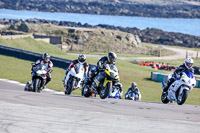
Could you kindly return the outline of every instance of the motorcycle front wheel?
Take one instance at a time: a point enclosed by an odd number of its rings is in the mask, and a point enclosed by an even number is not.
[[[67,85],[65,92],[66,95],[70,95],[72,91],[74,86],[75,86],[75,79],[71,79],[69,83]]]
[[[108,97],[108,95],[109,95],[112,88],[112,83],[110,82],[108,82],[106,86],[107,87],[102,87],[100,90],[100,98],[102,99],[106,99],[104,98]]]
[[[33,80],[33,92],[39,92],[39,86],[40,88],[39,80],[41,80],[37,78]]]
[[[182,94],[179,99],[179,95],[177,99],[178,99],[177,102],[178,106],[179,105],[185,104],[184,103],[186,100],[188,96],[189,92],[188,90],[184,89]]]

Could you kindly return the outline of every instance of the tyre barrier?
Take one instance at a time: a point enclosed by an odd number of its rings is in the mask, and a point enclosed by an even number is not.
[[[157,72],[151,72],[151,80],[153,81],[160,82],[164,81],[166,84],[168,80],[168,75],[166,74],[161,73]]]
[[[165,74],[157,72],[151,72],[151,80],[153,81],[160,82],[164,81],[166,84],[168,81],[168,76],[171,74]],[[200,79],[196,79],[196,86],[194,87],[199,88],[200,88]]]

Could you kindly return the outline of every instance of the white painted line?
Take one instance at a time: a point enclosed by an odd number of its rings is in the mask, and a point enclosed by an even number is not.
[[[50,92],[56,94],[65,95],[64,92],[61,92],[53,90],[47,88],[42,90],[45,90],[43,91]]]
[[[0,79],[0,81],[8,82],[11,83],[16,84],[21,86],[25,86],[26,85],[17,81],[10,80],[6,79]]]
[[[25,87],[26,85],[27,84],[20,83],[20,82],[7,79],[0,79],[0,81],[2,81],[15,84]],[[42,90],[48,92],[55,94],[65,95],[64,94],[64,92],[61,92],[53,90],[47,88]]]

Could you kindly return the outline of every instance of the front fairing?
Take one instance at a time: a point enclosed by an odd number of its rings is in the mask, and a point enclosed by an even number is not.
[[[116,66],[112,64],[110,64],[108,65],[107,63],[106,67],[105,71],[104,71],[108,79],[114,80],[118,80],[119,79],[119,75],[118,70]]]
[[[178,94],[182,93],[183,89],[183,88],[189,90],[187,91],[191,91],[196,84],[196,81],[194,76],[193,73],[192,73],[188,71],[186,72],[182,72],[181,76],[178,80],[177,78],[176,80],[170,87],[168,91],[168,99],[171,100],[177,101],[177,94]]]
[[[83,64],[81,64],[77,63],[74,67],[70,69],[70,70],[66,76],[65,80],[65,84],[66,86],[68,84],[68,80],[74,78],[72,79],[76,79],[76,86],[80,86],[80,84],[84,79],[84,73],[85,73]]]
[[[46,78],[47,71],[45,65],[41,64],[38,65],[33,68],[33,71],[32,76],[35,77],[33,76],[42,77],[43,79]]]
[[[182,71],[182,75],[180,79],[181,83],[190,88],[191,90],[194,86],[195,88],[196,82],[196,80],[192,72],[188,71],[184,71],[183,73]]]

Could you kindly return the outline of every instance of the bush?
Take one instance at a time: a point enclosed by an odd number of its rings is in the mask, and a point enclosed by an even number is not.
[[[29,28],[28,27],[25,23],[21,23],[18,27],[18,31],[29,32]]]

